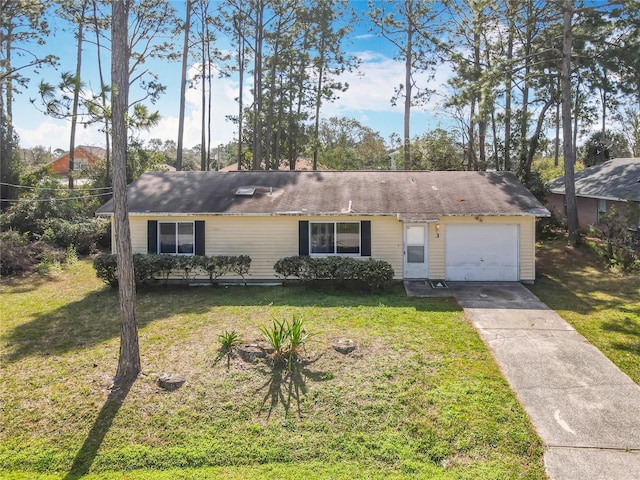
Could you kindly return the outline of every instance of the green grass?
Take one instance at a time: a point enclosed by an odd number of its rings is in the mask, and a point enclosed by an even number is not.
[[[97,281],[89,262],[84,259],[55,277],[39,277],[4,283],[0,288],[2,299],[1,343],[2,369],[0,448],[0,477],[16,479],[103,478],[107,479],[278,478],[346,478],[543,479],[542,445],[481,340],[454,301],[407,298],[400,289],[380,296],[287,287],[167,288],[139,292],[137,310],[143,372],[134,383],[114,392],[109,390],[117,362],[119,333],[117,293]],[[220,361],[220,333],[235,330],[247,341],[260,339],[260,325],[295,316],[303,317],[309,332],[321,332],[303,353],[303,362],[291,370],[270,368],[266,363],[247,364],[238,359]],[[154,382],[162,373],[179,373],[187,382],[173,393],[160,390]],[[328,345],[333,337],[348,337],[358,342],[358,350],[344,357]]]
[[[622,370],[640,385],[640,274],[622,273],[606,269],[591,250],[586,247],[569,248],[563,240],[557,240],[539,245],[537,249],[537,268],[539,277],[530,289],[551,308],[557,312]]]

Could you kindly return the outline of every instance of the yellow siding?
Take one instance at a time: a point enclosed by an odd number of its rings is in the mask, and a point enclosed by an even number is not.
[[[486,216],[481,218],[482,222],[486,224],[504,224],[519,225],[519,266],[520,281],[533,281],[535,277],[535,217],[492,217]],[[445,246],[446,224],[479,222],[475,217],[440,217],[439,237],[436,237],[436,224],[430,224],[429,251],[429,270],[431,278],[445,278]]]
[[[525,218],[530,221],[520,223],[520,281],[535,281],[535,217],[527,217]]]
[[[280,258],[298,254],[298,222],[302,220],[313,221],[351,221],[370,220],[372,232],[372,258],[388,261],[394,269],[396,278],[402,278],[403,263],[402,224],[394,217],[317,217],[295,216],[173,216],[169,217],[131,216],[130,221],[133,253],[147,253],[147,220],[191,221],[205,220],[205,255],[249,255],[252,260],[248,280],[276,279],[273,264]]]
[[[372,232],[372,257],[389,262],[393,267],[396,280],[403,277],[403,224],[394,217],[336,217],[286,216],[175,216],[167,217],[131,216],[130,221],[133,253],[147,253],[147,220],[193,221],[205,220],[206,255],[249,255],[252,261],[248,280],[276,279],[272,264],[280,258],[298,254],[298,222],[302,220],[313,221],[351,221],[370,220]],[[535,277],[535,217],[482,217],[483,223],[519,224],[520,281],[533,281]],[[429,278],[445,278],[445,237],[447,224],[477,222],[474,217],[440,217],[440,222],[428,224]],[[112,248],[115,252],[116,231],[112,229]]]
[[[429,277],[433,279],[445,279],[445,257],[444,230],[443,226],[444,222],[442,220],[438,223],[430,223],[429,226],[428,253],[429,257]]]

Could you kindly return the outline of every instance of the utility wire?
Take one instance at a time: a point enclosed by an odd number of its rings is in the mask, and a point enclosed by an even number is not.
[[[82,196],[53,198],[55,197],[46,198],[18,199],[2,199],[3,202],[17,203],[24,202],[50,202],[72,200],[78,200],[94,198],[105,196],[112,195],[111,191],[106,193],[93,194]]]
[[[7,183],[3,182],[0,182],[0,185],[18,188],[37,190],[63,191],[69,191],[69,188],[63,188],[41,187],[27,186]],[[83,188],[81,189],[87,191],[100,190],[111,190],[113,187],[93,187],[91,188]]]

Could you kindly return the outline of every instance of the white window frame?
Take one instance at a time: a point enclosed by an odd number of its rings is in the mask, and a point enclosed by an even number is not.
[[[596,206],[597,212],[596,210],[597,218],[597,224],[601,223],[603,218],[607,213],[607,200],[605,199],[597,199],[597,208]]]
[[[309,221],[309,256],[343,256],[360,257],[362,253],[362,226],[360,221]],[[338,246],[337,241],[338,236],[337,229],[337,224],[354,224],[358,225],[358,253],[338,253],[337,250]],[[318,253],[313,252],[313,245],[312,226],[318,224],[333,224],[333,253],[324,252]]]
[[[195,221],[159,221],[157,228],[157,252],[160,254],[180,256],[195,256]],[[175,238],[176,252],[161,252],[161,224],[170,224],[175,225]],[[192,253],[178,253],[179,244],[178,240],[179,230],[179,224],[190,224],[192,228],[192,236],[191,240],[192,248]]]

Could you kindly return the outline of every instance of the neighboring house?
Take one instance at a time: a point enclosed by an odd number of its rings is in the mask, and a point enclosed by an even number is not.
[[[613,208],[624,215],[630,202],[640,205],[640,158],[617,158],[575,173],[575,189],[577,201],[579,227],[586,228],[600,224],[603,216]],[[559,177],[549,182],[550,193],[547,198],[547,207],[566,215],[566,209],[564,177]]]
[[[100,147],[84,146],[77,146],[74,150],[74,171],[79,171],[103,162],[106,156],[106,150]],[[51,166],[53,173],[60,174],[69,174],[70,172],[69,166],[70,158],[69,151],[59,158],[49,164]]]
[[[333,172],[248,171],[244,172],[153,172],[144,174],[127,188],[133,253],[164,253],[180,255],[249,255],[252,259],[250,274],[253,280],[267,280],[276,278],[273,266],[278,259],[292,255],[371,257],[390,262],[398,279],[423,278],[458,280],[503,281],[533,281],[535,277],[535,218],[550,214],[510,172],[345,171]],[[113,205],[111,200],[96,211],[97,215],[113,215]],[[114,250],[117,236],[115,232],[112,237]]]

